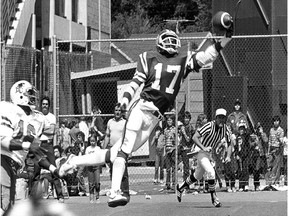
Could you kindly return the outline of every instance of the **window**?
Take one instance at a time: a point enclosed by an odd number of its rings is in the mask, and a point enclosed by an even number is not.
[[[65,0],[55,0],[55,15],[62,16],[60,17],[65,17]]]
[[[77,22],[78,20],[78,0],[72,0],[72,21]]]

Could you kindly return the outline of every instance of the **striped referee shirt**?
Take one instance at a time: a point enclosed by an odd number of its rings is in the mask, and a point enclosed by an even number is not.
[[[215,149],[216,148],[218,143],[224,138],[226,138],[228,143],[230,143],[230,135],[231,133],[226,124],[225,123],[223,127],[216,127],[216,123],[215,120],[207,123],[197,130],[200,135],[201,135],[202,139],[202,145],[205,147],[212,147],[212,149]]]

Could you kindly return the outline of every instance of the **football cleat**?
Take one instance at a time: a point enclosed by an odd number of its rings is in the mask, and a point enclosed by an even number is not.
[[[217,208],[222,206],[222,205],[219,200],[217,196],[215,195],[217,194],[213,194],[212,199],[212,203],[216,208],[217,206]]]
[[[109,195],[109,197],[108,206],[113,208],[116,207],[121,206],[125,206],[128,202],[128,201],[127,197],[123,196],[120,191],[116,191],[118,192],[111,192]]]

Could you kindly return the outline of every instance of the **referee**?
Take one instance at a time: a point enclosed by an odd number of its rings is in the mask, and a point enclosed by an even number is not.
[[[226,120],[227,112],[225,109],[221,108],[216,110],[215,116],[215,120],[211,121],[207,123],[197,130],[193,137],[193,140],[197,146],[201,149],[197,156],[197,167],[194,173],[193,173],[182,183],[177,185],[177,198],[179,202],[181,202],[182,194],[185,188],[189,188],[189,184],[190,185],[197,181],[202,179],[204,173],[207,172],[208,176],[208,183],[209,191],[211,195],[212,204],[216,207],[221,207],[221,203],[217,197],[215,190],[215,183],[216,185],[215,176],[215,171],[211,162],[211,155],[213,149],[214,151],[222,139],[227,139],[227,142],[230,143],[230,135],[231,133],[226,124]],[[231,153],[231,148],[228,148],[229,150],[226,160],[229,160]]]

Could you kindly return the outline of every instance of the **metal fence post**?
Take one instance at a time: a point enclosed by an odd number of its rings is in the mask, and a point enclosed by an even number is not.
[[[57,50],[56,37],[57,36],[53,35],[52,40],[52,50],[53,68],[53,114],[55,115],[56,119],[56,123],[60,122],[59,121],[59,116],[58,109],[59,111],[58,100],[59,100],[58,95],[58,84],[59,80],[57,80]],[[57,136],[54,136],[53,144],[57,142]]]

